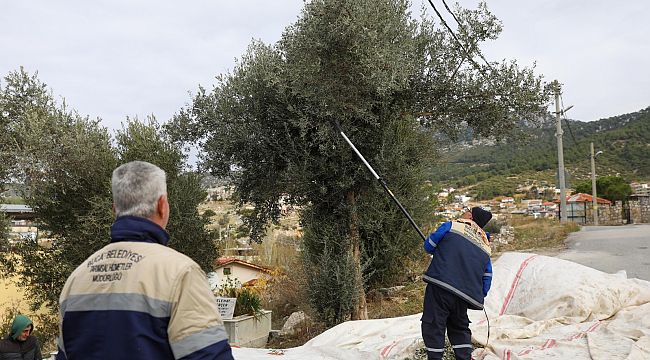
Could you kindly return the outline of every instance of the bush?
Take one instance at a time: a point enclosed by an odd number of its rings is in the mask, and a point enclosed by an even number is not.
[[[349,320],[354,308],[357,304],[360,284],[355,283],[354,275],[354,260],[351,254],[341,254],[334,257],[326,247],[320,255],[312,255],[313,260],[305,263],[305,271],[313,279],[308,284],[309,300],[318,317],[328,328],[345,321]]]
[[[220,286],[216,292],[216,296],[235,298],[237,298],[233,316],[247,315],[251,315],[256,317],[263,314],[262,301],[259,292],[253,288],[249,287],[241,287],[241,283],[236,279],[226,278],[225,283]]]
[[[234,316],[245,315],[251,315],[256,317],[262,314],[262,303],[261,298],[258,292],[253,289],[248,287],[240,288],[237,294],[237,299],[235,308],[234,312]]]
[[[502,224],[495,219],[492,219],[492,220],[488,222],[484,228],[485,231],[490,233],[491,235],[498,234],[499,234],[501,230]]]
[[[293,312],[302,311],[310,315],[314,315],[313,311],[305,300],[308,298],[307,285],[308,281],[305,271],[296,271],[293,269],[302,269],[303,265],[301,259],[294,258],[283,268],[288,271],[277,270],[272,273],[268,280],[264,300],[264,304],[265,308],[273,311],[273,328],[281,328],[286,320]]]

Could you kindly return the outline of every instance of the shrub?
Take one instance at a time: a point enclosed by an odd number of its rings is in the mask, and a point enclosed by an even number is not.
[[[258,292],[253,289],[248,287],[245,287],[238,290],[237,295],[237,299],[235,308],[234,312],[234,316],[245,315],[251,315],[256,317],[262,314],[262,303],[261,298]]]
[[[249,287],[242,287],[238,279],[226,278],[226,281],[220,286],[216,292],[216,296],[235,298],[237,298],[233,316],[247,315],[251,315],[256,317],[263,314],[262,311],[262,300],[260,294],[256,289]]]
[[[486,231],[490,233],[491,234],[499,234],[502,226],[502,224],[495,219],[493,219],[487,223],[484,229]]]
[[[302,260],[293,258],[284,268],[287,271],[277,270],[273,271],[270,276],[265,290],[264,303],[265,308],[273,311],[273,328],[280,328],[288,316],[297,311],[303,311],[311,316],[313,312],[307,301],[304,300],[308,298],[306,272],[293,270],[303,268]]]

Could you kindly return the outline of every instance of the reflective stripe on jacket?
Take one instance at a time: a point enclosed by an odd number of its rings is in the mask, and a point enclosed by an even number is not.
[[[78,267],[69,277],[60,296],[60,330],[58,359],[233,359],[223,323],[219,315],[215,299],[209,288],[205,274],[195,262],[185,255],[154,241],[150,241],[146,239],[114,242],[99,250]],[[136,223],[141,220],[126,219]]]

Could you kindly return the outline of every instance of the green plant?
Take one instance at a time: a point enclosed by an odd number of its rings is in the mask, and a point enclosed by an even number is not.
[[[262,300],[259,292],[252,288],[246,287],[241,287],[241,284],[239,280],[228,277],[222,285],[221,284],[216,292],[217,296],[237,298],[233,316],[250,315],[257,317],[263,314],[262,309]]]
[[[0,336],[4,337],[10,334],[12,322],[16,315],[20,314],[18,307],[18,303],[13,303],[6,307],[3,313],[0,313]]]
[[[44,355],[52,351],[57,351],[56,337],[59,335],[59,326],[58,315],[49,313],[44,313],[42,314],[37,314],[30,317],[30,318],[35,324],[33,335],[37,337],[41,346],[41,350]]]
[[[251,315],[255,317],[262,315],[262,301],[260,296],[258,292],[251,288],[245,287],[240,289],[237,293],[237,301],[235,307],[234,314],[235,316],[244,315]]]
[[[500,231],[503,224],[496,220],[497,219],[493,219],[487,223],[484,229],[486,231],[490,233],[491,234],[499,234]]]

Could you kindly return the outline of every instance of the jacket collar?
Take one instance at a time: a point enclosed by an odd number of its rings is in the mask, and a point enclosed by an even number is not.
[[[490,243],[488,237],[486,233],[477,223],[470,219],[461,219],[454,220],[458,222],[466,224],[472,227],[476,233],[480,234],[480,237],[483,243],[483,247],[487,250],[491,250]],[[491,254],[491,251],[487,252]]]
[[[162,227],[147,219],[139,217],[127,215],[125,216],[118,217],[111,227],[111,243],[126,241],[157,243],[166,246],[169,241],[170,236]]]

